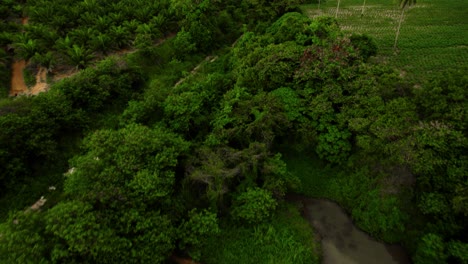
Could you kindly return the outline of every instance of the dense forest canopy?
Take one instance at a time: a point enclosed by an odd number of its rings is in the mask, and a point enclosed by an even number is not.
[[[24,2],[2,1],[1,64],[2,78],[8,79],[8,66],[13,56],[47,68],[52,74],[68,67],[83,68],[76,75],[53,84],[48,92],[31,97],[22,96],[0,100],[0,184],[2,200],[18,199],[6,214],[0,227],[0,263],[164,263],[173,255],[188,256],[203,263],[222,262],[212,250],[228,234],[246,239],[253,227],[256,241],[287,244],[291,255],[274,256],[281,263],[319,263],[314,244],[297,231],[299,214],[286,205],[285,194],[297,192],[312,195],[307,179],[290,172],[287,163],[288,153],[292,152],[317,159],[339,172],[334,185],[330,185],[325,197],[336,200],[348,210],[358,226],[378,239],[400,243],[407,247],[415,263],[468,263],[468,167],[467,145],[468,77],[465,72],[455,70],[435,75],[416,88],[390,66],[368,62],[379,50],[370,36],[343,33],[335,19],[329,17],[309,18],[293,8],[304,1],[244,1],[190,0],[156,1],[33,0]],[[36,199],[12,195],[33,182],[40,182],[38,189],[54,183],[58,188],[41,210],[23,209]],[[14,19],[29,16],[28,25],[20,26]],[[136,51],[127,55],[114,55],[123,48]],[[399,189],[390,192],[385,185]]]

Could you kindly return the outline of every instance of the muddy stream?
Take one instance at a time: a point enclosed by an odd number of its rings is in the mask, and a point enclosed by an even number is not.
[[[291,199],[302,203],[304,207],[304,214],[307,219],[312,225],[321,239],[323,259],[321,263],[326,264],[411,264],[409,258],[402,247],[397,245],[390,245],[377,241],[362,231],[355,227],[350,218],[339,205],[331,201],[324,199],[315,199],[297,195],[293,195]]]

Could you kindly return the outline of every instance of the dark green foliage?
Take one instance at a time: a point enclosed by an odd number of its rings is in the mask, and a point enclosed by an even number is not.
[[[128,101],[134,93],[134,88],[137,88],[141,78],[140,73],[136,67],[129,67],[125,61],[111,57],[101,62],[94,69],[90,68],[83,70],[80,74],[69,79],[64,80],[55,85],[55,89],[59,89],[69,100],[73,102],[73,107],[79,109],[86,109],[86,111],[91,111],[102,110],[104,106],[111,98],[115,102],[119,100]]]
[[[245,8],[246,15],[252,27],[254,21],[273,21],[285,13],[289,10],[293,10],[295,7],[303,2],[302,0],[271,0],[273,1],[262,0],[258,1],[254,0],[243,0],[241,5]]]
[[[0,181],[3,189],[8,185],[20,182],[24,176],[30,174],[33,163],[38,162],[39,164],[45,160],[58,158],[56,151],[57,144],[55,139],[66,126],[73,127],[73,120],[79,116],[79,111],[75,115],[72,111],[70,103],[63,95],[55,93],[50,93],[33,99],[27,98],[22,98],[19,100],[10,102],[1,107],[0,124],[2,128],[0,136],[0,154],[1,166]]]
[[[226,93],[221,103],[221,107],[217,112],[212,122],[213,130],[210,140],[215,140],[221,143],[230,143],[236,146],[240,145],[244,147],[253,141],[270,144],[274,141],[275,137],[282,135],[289,125],[287,118],[283,112],[283,107],[277,98],[269,93],[259,93],[253,96],[249,94],[242,88],[235,87],[234,89]]]
[[[370,57],[375,56],[377,53],[377,45],[373,39],[366,35],[360,35],[354,34],[350,36],[351,43],[359,52],[365,61],[366,60]]]
[[[296,40],[300,38],[303,35],[311,21],[305,16],[299,13],[294,12],[290,12],[282,16],[277,20],[267,29],[266,33],[270,34],[275,39],[275,43],[282,43],[287,41]]]
[[[415,264],[429,263],[427,264],[444,263],[447,261],[447,256],[444,252],[444,243],[441,237],[435,234],[430,233],[423,236],[418,246],[418,249],[414,257]]]
[[[458,72],[435,78],[413,93],[395,70],[366,63],[369,57],[375,55],[376,48],[369,36],[344,36],[333,18],[310,19],[298,13],[288,13],[272,24],[268,22],[302,1],[128,1],[60,0],[48,5],[42,0],[29,1],[27,11],[33,23],[15,38],[16,53],[50,69],[66,61],[82,69],[111,50],[134,46],[140,49],[127,60],[111,57],[53,86],[48,93],[0,103],[0,188],[9,190],[48,169],[56,176],[66,171],[63,195],[42,211],[15,212],[0,228],[0,260],[9,263],[35,262],[44,263],[162,263],[174,252],[189,255],[205,263],[260,263],[317,263],[307,230],[303,225],[288,220],[298,218],[298,214],[278,203],[288,191],[299,190],[309,195],[334,199],[347,208],[360,228],[385,241],[402,242],[406,231],[411,233],[408,244],[414,242],[415,261],[419,263],[465,261],[467,220],[466,93],[466,76]],[[289,168],[277,150],[285,144],[317,155],[315,164],[303,168]],[[77,142],[86,133],[81,152],[71,150],[61,157],[68,134],[74,134]],[[239,37],[238,23],[245,23],[244,34],[231,47],[207,57],[195,52],[210,52]],[[427,224],[414,231],[407,228],[411,225],[407,207],[412,208],[411,217]],[[181,28],[174,38],[158,46],[153,45],[168,32],[175,32]],[[2,33],[2,43],[11,43],[12,37]],[[223,22],[232,29],[222,29]],[[255,25],[256,32],[247,32]],[[73,155],[69,165],[64,162]]]

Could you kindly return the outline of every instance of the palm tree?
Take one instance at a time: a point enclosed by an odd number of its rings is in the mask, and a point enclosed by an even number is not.
[[[366,0],[364,0],[361,13],[361,18],[364,14],[365,7],[366,3]]]
[[[401,13],[399,21],[395,39],[394,46],[394,50],[396,51],[398,39],[402,22],[404,17],[404,13],[406,9],[407,8],[415,4],[416,4],[416,0],[400,0],[400,3]]]
[[[67,54],[69,58],[70,62],[78,68],[85,68],[93,58],[91,51],[87,49],[82,46],[79,46],[75,44],[71,49],[67,50]]]
[[[88,45],[93,36],[97,35],[97,31],[95,29],[91,28],[87,28],[81,27],[82,28],[77,28],[72,31],[69,32],[69,35],[75,43],[85,46]]]
[[[110,29],[109,33],[114,43],[118,48],[122,48],[128,45],[130,41],[131,37],[130,32],[124,27],[120,25],[118,26],[111,26]]]
[[[36,40],[32,39],[29,39],[25,42],[18,42],[13,44],[14,49],[15,47],[15,52],[18,57],[27,61],[35,55],[35,53],[39,51],[39,46]]]
[[[94,25],[97,30],[102,33],[102,32],[106,32],[109,28],[111,25],[112,27],[113,22],[110,17],[106,16],[100,16],[94,21],[95,25]]]
[[[64,38],[59,38],[55,43],[54,48],[58,51],[65,53],[66,50],[70,49],[73,45],[74,43],[71,38],[68,35]]]
[[[56,60],[53,52],[49,51],[47,53],[43,54],[36,53],[32,58],[32,61],[36,63],[37,63],[45,68],[46,68],[47,72],[51,71],[54,67],[56,64]]]
[[[335,18],[337,18],[339,10],[341,0],[338,0],[337,5],[335,16]]]
[[[91,44],[94,50],[99,51],[100,51],[105,55],[107,55],[108,51],[112,48],[113,42],[113,40],[106,34],[99,33],[99,35],[98,36],[94,36],[91,41]]]

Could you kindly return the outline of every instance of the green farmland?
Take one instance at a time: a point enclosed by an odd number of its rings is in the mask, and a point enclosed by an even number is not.
[[[468,11],[464,0],[439,1],[431,0],[418,0],[415,5],[406,10],[401,30],[396,52],[393,48],[396,31],[401,11],[396,1],[367,0],[363,11],[363,0],[342,0],[337,17],[341,27],[345,32],[363,33],[373,37],[379,48],[379,55],[377,59],[381,62],[388,63],[402,70],[402,74],[406,73],[419,80],[424,77],[429,77],[432,73],[451,68],[466,68],[468,59]],[[311,17],[323,15],[336,16],[337,0],[330,0],[320,2],[320,10],[318,4],[303,5],[303,11]]]

